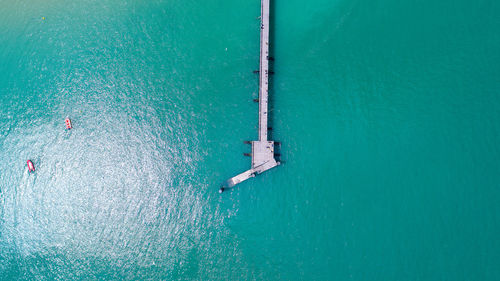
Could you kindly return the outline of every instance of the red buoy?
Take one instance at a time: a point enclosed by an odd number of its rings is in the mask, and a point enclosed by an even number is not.
[[[34,172],[35,170],[34,164],[33,164],[31,160],[27,160],[27,164],[28,166],[29,172]]]
[[[72,127],[71,120],[68,118],[65,119],[66,129],[68,129],[68,130],[72,129]]]

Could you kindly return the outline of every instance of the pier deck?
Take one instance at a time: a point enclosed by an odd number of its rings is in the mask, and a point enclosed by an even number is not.
[[[268,141],[268,101],[269,79],[269,54],[270,12],[270,0],[261,0],[261,16],[260,49],[259,87],[259,116],[258,141],[252,141],[252,155],[251,168],[248,170],[228,180],[225,185],[227,187],[231,187],[254,176],[272,168],[280,164],[274,157],[274,141]]]

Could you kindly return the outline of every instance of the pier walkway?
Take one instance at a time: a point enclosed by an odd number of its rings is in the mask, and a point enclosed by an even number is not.
[[[231,187],[254,176],[272,168],[280,164],[274,157],[274,147],[275,141],[268,141],[268,101],[269,79],[269,48],[270,18],[270,0],[261,0],[261,21],[260,44],[260,58],[259,81],[259,116],[258,141],[252,141],[251,165],[250,169],[226,181],[225,187]]]

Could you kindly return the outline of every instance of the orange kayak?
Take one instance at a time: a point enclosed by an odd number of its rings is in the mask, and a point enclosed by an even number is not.
[[[72,129],[72,127],[71,120],[68,118],[65,119],[66,129],[68,129],[68,130]]]
[[[33,164],[31,160],[27,160],[27,164],[28,166],[29,172],[34,172],[35,170],[34,164]]]

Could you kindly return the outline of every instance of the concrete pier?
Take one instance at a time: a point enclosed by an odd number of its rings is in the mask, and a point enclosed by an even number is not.
[[[226,181],[225,187],[231,187],[274,167],[281,164],[274,159],[274,141],[268,140],[268,100],[269,78],[269,59],[270,7],[270,0],[261,0],[261,15],[260,48],[259,90],[259,118],[258,141],[252,141],[251,168],[248,170]]]

